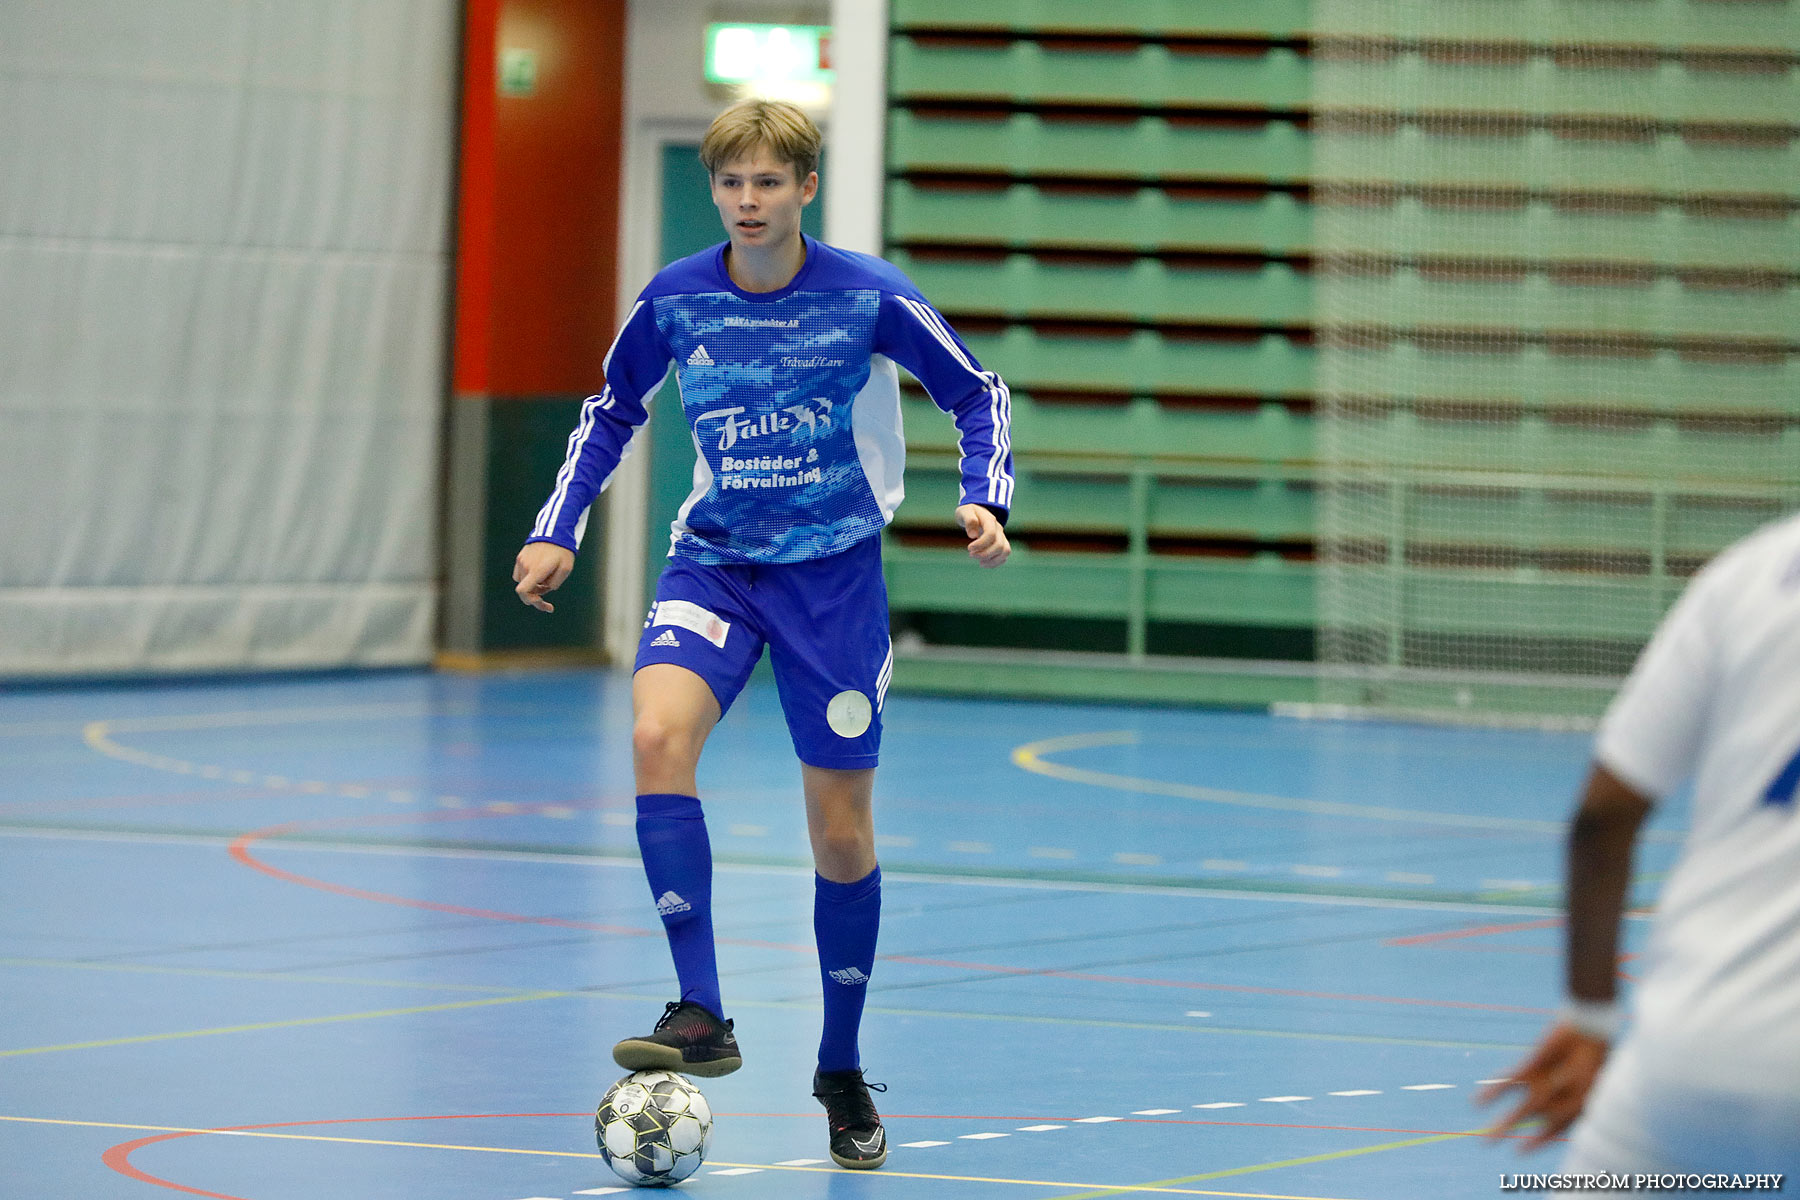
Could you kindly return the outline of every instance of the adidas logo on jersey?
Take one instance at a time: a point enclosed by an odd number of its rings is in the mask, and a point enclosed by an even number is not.
[[[834,981],[847,986],[857,986],[868,983],[868,976],[859,969],[854,967],[848,967],[829,971],[829,975]]]
[[[675,891],[669,890],[664,893],[656,900],[656,907],[659,915],[666,916],[678,913],[691,911],[692,905],[679,896]]]
[[[699,345],[686,361],[688,366],[712,366],[716,364],[703,345]]]
[[[681,644],[676,637],[673,630],[666,630],[649,644],[653,647],[669,646],[679,648]]]

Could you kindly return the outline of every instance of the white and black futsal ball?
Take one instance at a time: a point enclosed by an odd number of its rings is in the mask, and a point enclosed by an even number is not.
[[[597,1107],[595,1126],[601,1156],[622,1179],[639,1186],[655,1187],[670,1186],[690,1177],[701,1165],[711,1145],[712,1115],[705,1097],[688,1079],[667,1070],[648,1070],[632,1073],[611,1085]]]

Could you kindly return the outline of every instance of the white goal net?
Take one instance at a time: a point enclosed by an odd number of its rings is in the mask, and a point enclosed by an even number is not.
[[[1379,709],[1575,717],[1596,713],[1691,573],[1720,548],[1800,503],[1800,5],[1669,0],[1318,0],[1315,11],[1314,171],[1319,485],[1319,650],[1326,702]]]

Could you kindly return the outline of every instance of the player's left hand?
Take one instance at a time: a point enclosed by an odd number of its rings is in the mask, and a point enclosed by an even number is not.
[[[1522,1144],[1521,1152],[1533,1151],[1562,1135],[1577,1119],[1607,1057],[1610,1045],[1604,1040],[1578,1031],[1560,1022],[1549,1029],[1530,1058],[1512,1071],[1506,1080],[1486,1088],[1476,1096],[1476,1104],[1485,1106],[1508,1092],[1523,1088],[1525,1095],[1511,1112],[1488,1131],[1489,1140],[1499,1140],[1524,1121],[1540,1117],[1543,1123],[1536,1133]]]
[[[969,553],[984,568],[994,568],[1003,564],[1010,554],[1010,544],[998,519],[990,509],[978,504],[963,504],[956,509],[957,520],[970,540]]]

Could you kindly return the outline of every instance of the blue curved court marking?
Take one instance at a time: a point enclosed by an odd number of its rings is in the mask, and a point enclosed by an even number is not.
[[[794,761],[773,689],[758,681],[716,731],[700,776],[715,848],[723,989],[747,1056],[744,1071],[704,1085],[720,1119],[713,1168],[685,1185],[691,1195],[735,1198],[1056,1196],[1209,1176],[1174,1192],[1356,1199],[1483,1196],[1519,1160],[1460,1134],[1481,1123],[1470,1097],[1519,1058],[1558,995],[1558,933],[1536,919],[1556,909],[1562,822],[1586,767],[1587,739],[1576,735],[1300,721],[1263,715],[890,696],[877,802],[886,905],[863,1048],[873,1078],[889,1083],[890,1169],[877,1179],[828,1169],[822,1116],[808,1094],[818,1008],[807,842]],[[612,1185],[583,1118],[490,1118],[471,1141],[514,1154],[435,1151],[443,1125],[393,1120],[420,1113],[583,1113],[617,1074],[609,1046],[653,1019],[672,984],[661,941],[585,927],[656,928],[634,853],[627,680],[602,671],[476,676],[395,673],[142,687],[40,688],[0,697],[0,979],[8,1056],[1,1091],[0,1155],[19,1195],[133,1197],[176,1194],[109,1169],[100,1156],[141,1131],[374,1118],[392,1123],[366,1142],[210,1136],[147,1144],[132,1163],[177,1185],[257,1200],[403,1196],[450,1200],[566,1199]],[[283,825],[312,831],[254,844],[271,866],[344,889],[328,892],[250,870],[227,853],[234,838]],[[534,924],[377,902],[376,893],[451,908],[549,918]],[[1036,760],[1094,777],[1020,770],[1014,749],[1060,739]],[[1297,802],[1272,806],[1196,802],[1212,792]],[[1676,847],[1646,844],[1640,869],[1662,870]],[[1446,821],[1368,819],[1370,810],[1440,814]],[[1672,835],[1683,817],[1678,803],[1655,818]]]

